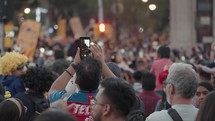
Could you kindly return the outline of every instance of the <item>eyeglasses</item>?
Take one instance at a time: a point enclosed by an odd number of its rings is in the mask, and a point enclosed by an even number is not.
[[[18,70],[22,70],[26,65],[27,64],[22,64],[18,66],[17,69]]]

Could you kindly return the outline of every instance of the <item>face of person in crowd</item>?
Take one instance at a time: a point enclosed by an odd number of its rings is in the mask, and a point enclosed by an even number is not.
[[[209,92],[209,90],[206,90],[208,89],[202,86],[200,86],[197,88],[196,97],[195,95],[197,103],[197,107],[201,107],[200,106]]]
[[[14,75],[18,77],[20,77],[27,72],[27,68],[26,65],[22,65],[18,67],[17,70],[14,71],[13,74]]]
[[[104,90],[104,88],[100,88],[99,91],[96,96],[94,104],[92,106],[92,114],[94,121],[102,121],[105,116],[107,116],[108,112],[109,112],[110,106],[109,104],[105,103],[105,101],[103,97],[104,97],[102,94]]]

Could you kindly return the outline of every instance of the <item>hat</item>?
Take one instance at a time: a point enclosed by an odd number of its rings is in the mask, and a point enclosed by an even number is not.
[[[113,74],[119,78],[121,78],[121,72],[122,74],[121,70],[117,64],[112,62],[108,62],[107,65],[112,72],[113,73],[115,73]]]
[[[198,85],[198,87],[201,86],[205,87],[209,92],[213,91],[214,89],[212,85],[213,84],[211,84],[208,82],[200,82]]]

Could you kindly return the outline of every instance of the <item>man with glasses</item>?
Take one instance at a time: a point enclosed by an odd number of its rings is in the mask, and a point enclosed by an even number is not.
[[[196,89],[197,91],[198,78],[196,73],[190,65],[181,63],[175,63],[169,68],[169,73],[166,80],[167,83],[166,88],[166,94],[168,103],[172,105],[172,108],[168,109],[168,111],[164,110],[152,113],[149,117],[147,117],[146,121],[174,121],[176,117],[177,118],[181,120],[188,121],[194,121],[197,113],[198,109],[193,106],[192,103],[192,99],[195,95]]]
[[[136,98],[135,93],[132,87],[124,81],[120,79],[114,78],[110,78],[103,81],[102,80],[101,86],[98,93],[97,93],[96,97],[92,110],[92,114],[94,121],[125,121],[126,117],[129,113],[131,111],[133,104],[134,106],[135,100]]]

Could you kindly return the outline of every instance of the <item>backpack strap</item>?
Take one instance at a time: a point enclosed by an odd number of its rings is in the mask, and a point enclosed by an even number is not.
[[[168,111],[168,113],[173,120],[174,121],[183,121],[183,120],[176,110],[172,108],[169,108]]]

